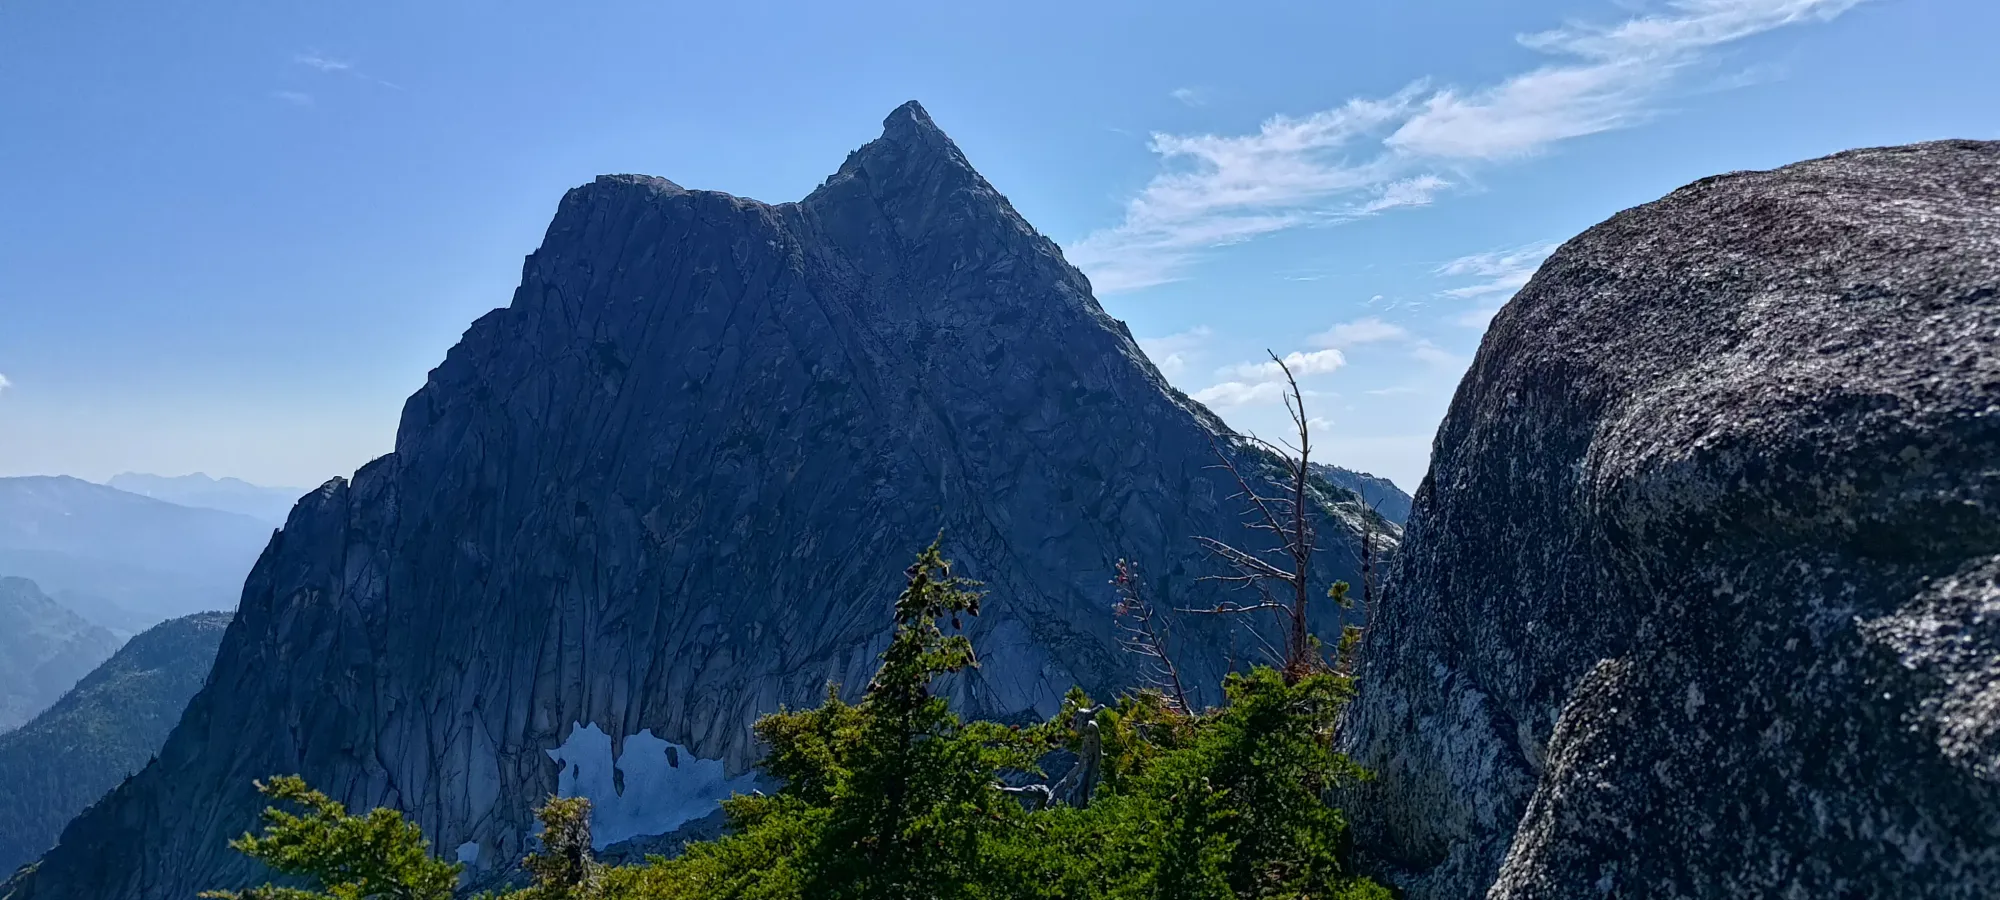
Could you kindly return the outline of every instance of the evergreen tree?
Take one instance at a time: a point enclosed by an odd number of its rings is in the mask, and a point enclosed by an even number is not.
[[[757,731],[773,750],[769,771],[787,780],[787,793],[805,805],[824,804],[824,821],[800,864],[805,895],[832,900],[897,900],[963,896],[978,877],[982,836],[1023,811],[995,784],[995,771],[1005,766],[1033,767],[1032,755],[1022,737],[991,723],[964,724],[931,689],[933,679],[977,665],[971,642],[959,631],[965,617],[979,613],[977,583],[955,576],[934,541],[906,572],[908,583],[895,605],[895,632],[859,708],[842,708],[830,699],[827,711],[769,716]]]
[[[551,796],[536,814],[543,827],[540,837],[542,849],[527,856],[522,864],[532,878],[531,887],[509,896],[520,900],[590,900],[602,896],[600,885],[601,865],[594,860],[589,820],[591,805],[587,798]]]
[[[362,816],[351,815],[343,806],[292,775],[255,783],[259,791],[274,800],[303,809],[300,815],[275,806],[265,810],[263,835],[244,834],[230,845],[281,874],[313,884],[316,890],[267,884],[244,891],[209,891],[199,896],[216,900],[451,900],[461,867],[434,859],[420,829],[394,810],[379,807]]]
[[[992,896],[981,889],[992,878],[988,849],[1027,815],[995,780],[1000,769],[1033,770],[1038,753],[1048,747],[1044,729],[1015,730],[988,722],[963,723],[931,689],[935,678],[977,666],[974,650],[959,628],[980,609],[976,583],[953,575],[934,541],[906,571],[907,585],[895,603],[895,629],[879,669],[859,704],[846,704],[831,687],[823,705],[811,711],[783,711],[761,718],[754,730],[768,748],[762,767],[785,783],[777,794],[734,797],[724,804],[734,833],[718,841],[694,845],[678,860],[657,862],[649,872],[615,875],[613,896],[665,900],[708,898],[809,898],[831,900],[936,900]]]

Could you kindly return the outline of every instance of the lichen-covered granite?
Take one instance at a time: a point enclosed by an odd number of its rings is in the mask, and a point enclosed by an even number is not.
[[[1400,555],[1365,643],[1365,673],[1346,739],[1380,778],[1355,804],[1362,847],[1417,899],[2000,897],[2000,187],[2000,143],[1941,142],[1845,153],[1772,171],[1712,177],[1614,217],[1565,244],[1495,320],[1441,427]]]

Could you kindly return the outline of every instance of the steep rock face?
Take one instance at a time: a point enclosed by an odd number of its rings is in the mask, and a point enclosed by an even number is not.
[[[1396,870],[1413,898],[1738,897],[1989,897],[2000,895],[2000,384],[2000,143],[1949,142],[1846,153],[1773,171],[1713,177],[1615,217],[1564,245],[1495,320],[1436,440],[1433,464],[1365,647],[1366,670],[1348,733],[1359,761],[1382,774],[1361,825],[1362,845]]]
[[[155,754],[208,673],[230,616],[225,613],[203,613],[168,621],[135,636],[42,713],[17,730],[0,735],[0,872],[10,872],[52,847],[64,824],[125,778],[141,770]]]
[[[817,702],[830,679],[856,693],[872,673],[904,565],[943,528],[947,554],[991,592],[984,614],[967,623],[984,665],[951,687],[960,708],[997,717],[1048,714],[1072,683],[1100,693],[1129,682],[1136,660],[1118,651],[1107,582],[1117,558],[1137,559],[1162,606],[1215,600],[1194,534],[1256,544],[1212,454],[1215,441],[1255,468],[1210,413],[1170,389],[1052,244],[1029,227],[913,103],[803,202],[773,206],[638,175],[603,177],[566,195],[510,306],[480,318],[406,406],[394,453],[305,497],[252,572],[213,673],[153,765],[72,824],[35,871],[14,880],[16,898],[171,898],[253,876],[224,843],[256,820],[251,778],[293,770],[352,805],[392,804],[410,812],[439,846],[485,871],[520,859],[533,805],[552,791],[588,789],[617,836],[667,831],[702,818],[741,779],[756,752],[748,726],[763,711]],[[1326,485],[1324,578],[1349,577],[1362,513],[1357,497]],[[1183,663],[1204,684],[1217,682],[1232,642],[1222,623],[1208,618],[1185,627]]]
[[[93,625],[42,592],[37,584],[25,578],[0,576],[0,733],[17,728],[56,701],[82,677],[119,648],[120,639],[102,627]]]

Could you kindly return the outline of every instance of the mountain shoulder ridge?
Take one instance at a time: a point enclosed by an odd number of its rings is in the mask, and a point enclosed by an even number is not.
[[[0,872],[10,872],[55,844],[63,826],[127,777],[141,770],[159,749],[187,703],[202,684],[231,615],[212,611],[170,620],[136,635],[64,693],[60,699],[16,730],[0,734]]]
[[[21,726],[57,700],[80,679],[119,648],[120,640],[110,631],[87,620],[42,591],[33,580],[14,576],[0,576],[0,733]]]

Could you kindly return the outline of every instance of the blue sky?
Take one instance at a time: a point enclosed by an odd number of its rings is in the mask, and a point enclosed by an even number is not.
[[[390,449],[400,405],[474,317],[505,302],[563,191],[602,172],[642,172],[775,202],[803,197],[902,100],[920,99],[986,176],[1090,275],[1107,310],[1128,322],[1174,381],[1240,427],[1271,434],[1283,419],[1260,358],[1266,348],[1294,357],[1306,377],[1322,458],[1387,475],[1414,490],[1436,425],[1491,313],[1554,244],[1622,209],[1714,172],[1769,167],[1852,147],[1951,137],[2000,139],[2000,4],[1970,0],[1710,0],[1204,4],[1180,0],[972,3],[273,2],[162,4],[13,0],[0,4],[0,474],[206,471],[274,484],[315,485]]]

